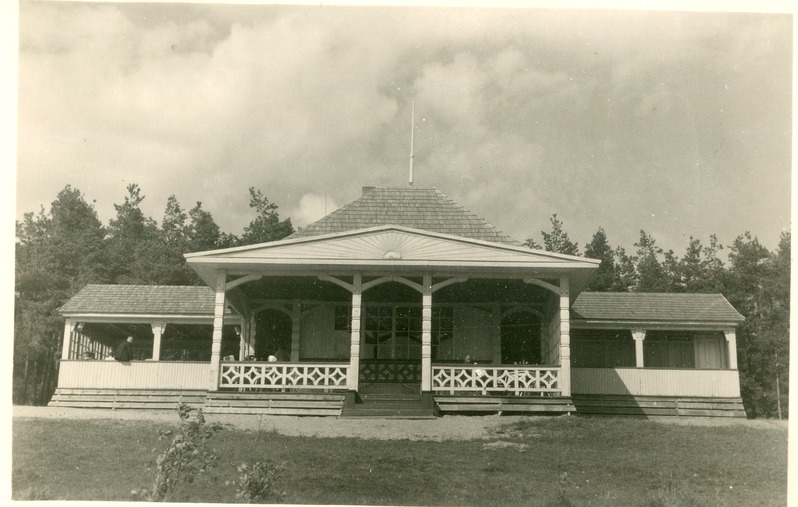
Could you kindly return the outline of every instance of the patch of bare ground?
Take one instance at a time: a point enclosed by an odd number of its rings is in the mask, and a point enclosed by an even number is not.
[[[256,431],[273,431],[287,436],[348,437],[365,439],[394,440],[448,441],[489,439],[504,435],[506,427],[522,420],[529,420],[537,416],[446,416],[430,420],[368,419],[345,419],[341,418],[253,415],[229,415],[207,414],[207,420],[243,430]],[[96,419],[119,420],[143,420],[171,424],[176,421],[176,412],[170,410],[108,409],[16,406],[12,408],[14,418]],[[787,428],[787,421],[696,417],[659,417],[651,419],[654,423],[702,426],[744,426],[754,428]]]

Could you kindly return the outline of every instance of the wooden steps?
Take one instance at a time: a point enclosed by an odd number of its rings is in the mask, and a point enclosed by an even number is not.
[[[242,392],[221,392],[208,392],[203,410],[207,414],[257,414],[280,415],[324,416],[340,416],[344,402],[345,394],[313,393]]]
[[[357,396],[349,396],[340,417],[349,418],[379,418],[402,419],[435,419],[435,407],[431,396],[419,394],[389,394],[379,393],[377,394],[361,394]]]
[[[659,416],[726,417],[746,418],[741,398],[654,397],[611,395],[575,395],[571,398],[528,396],[492,396],[424,395],[416,393],[375,392],[357,395],[340,393],[315,393],[246,391],[209,392],[201,390],[111,389],[58,388],[48,406],[61,407],[111,409],[153,409],[174,410],[180,402],[196,408],[202,408],[207,413],[327,416],[418,419],[434,418],[437,413],[552,414],[621,415],[650,417]]]
[[[47,406],[85,408],[136,409],[175,409],[180,403],[184,403],[195,408],[201,408],[205,402],[206,390],[168,390],[146,389],[98,389],[58,388]]]
[[[746,417],[741,398],[705,398],[683,397],[658,397],[607,395],[574,395],[573,400],[577,414],[629,415],[638,416],[688,416],[711,417]]]
[[[509,414],[553,415],[574,413],[575,409],[570,398],[564,397],[516,396],[472,396],[450,395],[435,395],[434,400],[440,412],[447,413],[486,413]]]

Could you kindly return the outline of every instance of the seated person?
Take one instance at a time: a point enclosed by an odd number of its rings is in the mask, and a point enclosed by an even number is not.
[[[289,353],[288,353],[286,349],[281,346],[277,350],[275,354],[275,356],[277,361],[290,361]]]

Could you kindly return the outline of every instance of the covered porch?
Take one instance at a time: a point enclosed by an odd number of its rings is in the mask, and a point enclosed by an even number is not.
[[[597,261],[390,226],[189,255],[187,261],[215,291],[214,331],[225,326],[225,308],[229,305],[249,323],[237,362],[216,354],[222,336],[214,332],[208,390],[233,389],[334,388],[357,394],[405,391],[424,395],[508,393],[519,396],[570,396],[570,358],[569,319],[573,290],[580,290]],[[262,362],[269,357],[291,361]]]

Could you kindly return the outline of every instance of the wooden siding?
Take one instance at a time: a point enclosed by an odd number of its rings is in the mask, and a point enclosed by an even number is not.
[[[662,369],[634,368],[572,368],[572,393],[577,394],[625,395],[640,396],[673,396],[696,397],[740,397],[739,374],[737,370]]]
[[[109,360],[103,361],[62,360],[60,363],[58,388],[103,388],[126,389],[207,389],[210,366],[208,362],[173,362],[135,361],[124,363]]]

